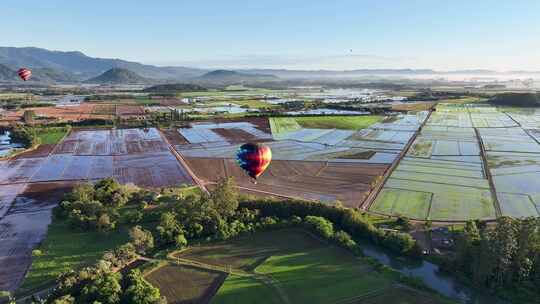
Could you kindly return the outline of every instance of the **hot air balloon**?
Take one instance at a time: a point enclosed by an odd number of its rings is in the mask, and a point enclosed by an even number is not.
[[[32,71],[26,68],[22,68],[18,70],[18,74],[21,79],[25,81],[27,81],[32,75]]]
[[[272,155],[270,148],[268,146],[259,144],[251,143],[247,143],[242,145],[237,152],[237,161],[240,167],[251,177],[256,180],[266,169],[269,165],[271,161]]]

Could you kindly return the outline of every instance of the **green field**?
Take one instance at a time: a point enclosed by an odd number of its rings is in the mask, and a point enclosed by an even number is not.
[[[116,247],[128,241],[128,232],[124,229],[118,229],[109,233],[93,232],[80,232],[74,231],[64,222],[53,221],[49,226],[47,236],[39,248],[42,253],[41,255],[33,257],[32,265],[27,274],[22,286],[17,292],[21,294],[50,284],[55,280],[60,273],[77,268],[82,264],[91,264],[100,259],[105,251]]]
[[[379,122],[383,120],[384,116],[372,115],[365,115],[361,116],[316,116],[296,117],[295,119],[300,126],[304,128],[327,129],[335,129],[354,130],[358,130],[366,128],[375,123]]]
[[[211,302],[213,304],[235,304],[239,303],[254,304],[262,303],[265,304],[279,304],[283,303],[279,296],[276,293],[274,289],[260,281],[252,277],[234,275],[230,275],[223,284],[216,295]]]
[[[51,130],[39,130],[37,133],[38,138],[40,139],[40,143],[43,144],[55,144],[59,142],[65,135],[67,132],[67,130],[53,129]]]
[[[391,273],[379,273],[370,265],[355,257],[348,252],[317,240],[302,230],[294,229],[260,232],[224,242],[197,246],[174,255],[184,261],[194,261],[208,267],[219,267],[233,272],[218,291],[211,303],[315,303],[361,303],[357,299],[394,291],[395,278]],[[434,301],[421,303],[445,303],[429,298]]]
[[[237,99],[232,99],[231,102],[240,106],[248,106],[249,108],[258,109],[271,108],[278,107],[278,105],[268,103],[262,100],[258,99],[251,99],[247,100]]]
[[[302,128],[311,129],[333,129],[354,130],[358,130],[366,128],[375,123],[383,120],[384,116],[371,115],[367,116],[317,116],[295,117],[272,117],[269,119],[272,132],[274,135],[288,132],[297,131]]]
[[[288,132],[296,131],[300,129],[301,127],[293,117],[270,117],[269,120],[272,134],[275,135]]]
[[[427,218],[433,193],[404,190],[385,188],[380,193],[370,209],[374,211],[386,214],[398,216],[405,216],[411,218],[423,220]]]
[[[501,210],[503,215],[508,216],[517,217],[515,218],[529,217],[533,216],[538,218],[539,214],[534,203],[529,196],[525,194],[503,193],[496,193],[500,204]]]

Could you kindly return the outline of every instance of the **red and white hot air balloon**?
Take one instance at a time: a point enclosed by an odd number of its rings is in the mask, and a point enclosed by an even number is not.
[[[30,70],[26,68],[22,68],[18,70],[18,74],[21,79],[25,81],[26,81],[31,78],[32,74],[31,70]]]

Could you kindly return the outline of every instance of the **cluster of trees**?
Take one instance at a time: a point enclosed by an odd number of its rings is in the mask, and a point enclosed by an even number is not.
[[[353,209],[336,207],[321,203],[317,203],[298,200],[277,201],[268,199],[260,199],[251,201],[241,202],[239,207],[258,211],[262,217],[290,218],[294,216],[305,218],[309,216],[316,216],[324,218],[332,223],[337,227],[350,235],[355,239],[365,239],[382,246],[395,253],[413,256],[419,256],[421,253],[421,249],[413,238],[409,234],[393,231],[384,230],[374,226],[370,221],[359,212]]]
[[[97,262],[94,266],[85,267],[78,271],[73,270],[60,275],[57,281],[57,286],[45,300],[35,300],[34,303],[68,304],[77,303],[125,304],[139,303],[142,304],[163,304],[167,303],[166,299],[160,295],[160,291],[145,280],[139,270],[135,269],[131,270],[127,275],[123,276],[118,270],[125,266],[136,258],[136,246],[132,243],[127,243],[110,252],[105,253],[102,259]],[[132,236],[133,242],[137,241]]]
[[[461,234],[457,235],[456,246],[456,256],[452,263],[444,266],[451,271],[456,269],[466,274],[478,285],[487,287],[494,290],[516,290],[525,296],[530,291],[535,290],[535,296],[538,297],[538,290],[540,290],[540,219],[536,218],[516,219],[505,217],[500,217],[493,226],[480,222],[469,221]]]
[[[32,127],[26,126],[17,126],[12,129],[10,137],[12,142],[20,143],[26,148],[28,148],[39,144],[39,138],[36,129]]]
[[[135,223],[142,219],[142,214],[141,210],[145,207],[145,200],[148,191],[133,192],[127,187],[121,185],[112,178],[108,178],[100,181],[93,185],[89,183],[77,185],[54,210],[54,215],[59,219],[67,219],[72,227],[83,230],[95,230],[106,231],[114,229],[119,218],[118,209],[131,201],[137,207],[129,213],[127,213],[128,221]]]
[[[58,281],[58,287],[45,303],[164,303],[157,290],[147,283],[137,271],[133,271],[124,279],[117,271],[138,255],[150,254],[154,249],[185,248],[191,240],[203,241],[223,240],[245,233],[263,230],[290,227],[303,227],[319,237],[349,250],[355,254],[361,254],[361,250],[355,240],[361,238],[373,240],[396,252],[408,254],[416,253],[416,242],[408,235],[395,232],[385,232],[374,227],[368,220],[355,210],[302,201],[282,201],[245,199],[237,194],[231,179],[221,180],[209,194],[185,194],[180,191],[162,190],[160,194],[142,190],[129,192],[112,179],[105,179],[93,185],[85,184],[77,186],[55,210],[55,215],[69,221],[73,226],[83,229],[112,229],[118,217],[117,212],[119,207],[132,203],[143,208],[150,202],[158,205],[145,212],[145,216],[156,217],[158,223],[148,231],[136,225],[129,232],[131,241],[112,252],[106,253],[96,266],[63,274]],[[133,222],[138,222],[142,216],[136,215],[139,209],[125,218],[134,218]]]

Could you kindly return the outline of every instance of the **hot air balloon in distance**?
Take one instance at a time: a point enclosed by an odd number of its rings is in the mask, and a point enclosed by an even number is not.
[[[25,81],[27,81],[32,75],[32,71],[26,68],[22,68],[18,70],[18,74],[21,79]]]
[[[266,169],[269,165],[271,161],[272,155],[271,151],[269,147],[265,145],[253,143],[246,143],[241,146],[237,152],[237,161],[240,167],[251,177],[256,180]]]

